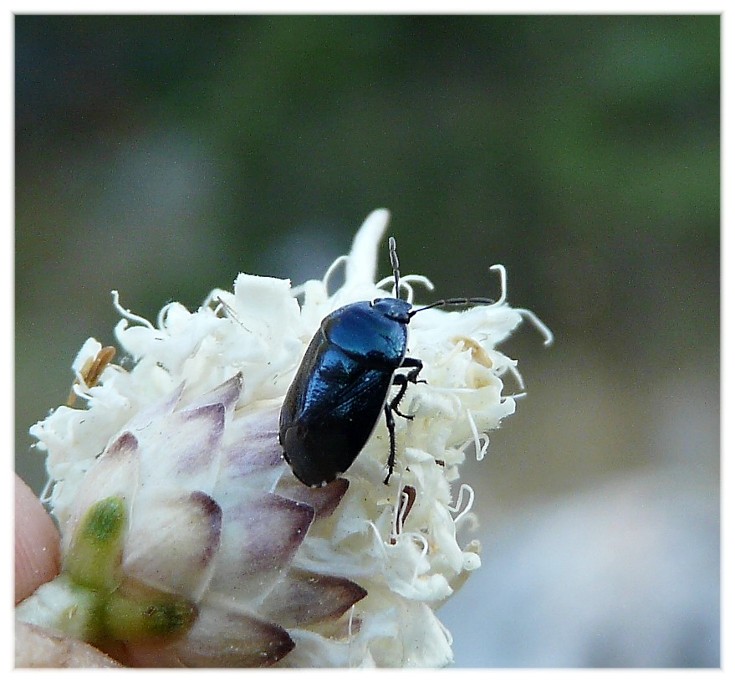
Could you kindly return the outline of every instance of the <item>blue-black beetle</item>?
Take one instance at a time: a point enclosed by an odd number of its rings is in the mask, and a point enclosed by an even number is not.
[[[414,314],[430,308],[474,303],[493,304],[489,298],[459,298],[445,299],[414,309],[409,302],[398,298],[400,276],[395,240],[390,236],[389,249],[394,281],[394,297],[352,303],[337,309],[324,318],[319,329],[312,339],[285,397],[280,413],[279,439],[286,460],[299,480],[308,486],[320,486],[330,482],[348,469],[364,446],[379,420],[380,412],[384,411],[390,439],[390,450],[387,463],[388,473],[383,483],[388,483],[395,464],[395,436],[393,412],[407,419],[413,418],[399,411],[398,406],[410,383],[417,383],[422,364],[419,359],[406,357],[408,325]],[[393,384],[399,387],[395,396],[388,402],[388,394]],[[407,368],[407,373],[396,372]]]

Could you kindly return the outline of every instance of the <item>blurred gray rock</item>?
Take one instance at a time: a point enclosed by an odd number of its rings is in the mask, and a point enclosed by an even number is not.
[[[482,575],[473,577],[439,614],[455,637],[456,665],[470,667],[712,667],[720,666],[719,505],[717,484],[705,479],[695,482],[678,473],[678,467],[662,467],[608,481],[600,486],[536,506],[511,521],[484,544]]]

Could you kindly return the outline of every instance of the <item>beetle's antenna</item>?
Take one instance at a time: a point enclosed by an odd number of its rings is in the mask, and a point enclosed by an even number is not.
[[[392,270],[393,270],[394,282],[394,297],[399,298],[399,283],[400,277],[399,266],[399,262],[396,249],[396,242],[393,236],[389,236],[389,252]]]
[[[428,305],[413,309],[410,311],[409,316],[411,317],[417,313],[429,309],[437,307],[474,304],[480,304],[491,305],[495,303],[494,299],[475,297],[470,298],[458,298],[442,299]]]

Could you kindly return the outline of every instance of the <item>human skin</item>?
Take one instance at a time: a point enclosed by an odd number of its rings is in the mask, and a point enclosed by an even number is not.
[[[60,564],[59,541],[59,534],[53,522],[31,489],[16,474],[15,481],[15,603],[18,603],[30,595],[42,584],[52,579],[59,571]]]
[[[57,575],[60,568],[59,534],[53,522],[32,490],[16,474],[15,481],[15,600],[16,604],[32,594],[37,588]],[[22,668],[49,667],[117,667],[117,663],[105,655],[83,642],[67,638],[59,633],[15,621],[15,666]]]

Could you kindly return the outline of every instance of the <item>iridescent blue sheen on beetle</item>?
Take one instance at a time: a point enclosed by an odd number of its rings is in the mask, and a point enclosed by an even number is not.
[[[385,414],[390,440],[386,485],[394,469],[396,451],[394,413],[407,419],[413,418],[398,410],[409,383],[417,383],[422,364],[419,359],[406,357],[408,325],[414,314],[433,307],[474,303],[492,304],[493,300],[485,298],[467,298],[445,299],[413,310],[409,302],[395,297],[352,303],[335,310],[323,319],[320,328],[312,339],[285,397],[280,415],[279,439],[286,460],[299,480],[308,486],[319,486],[330,482],[350,467],[375,428],[382,410]],[[391,236],[388,243],[395,284],[394,292],[397,297],[400,276],[395,241]],[[393,385],[400,387],[395,396],[388,402],[388,395]]]

